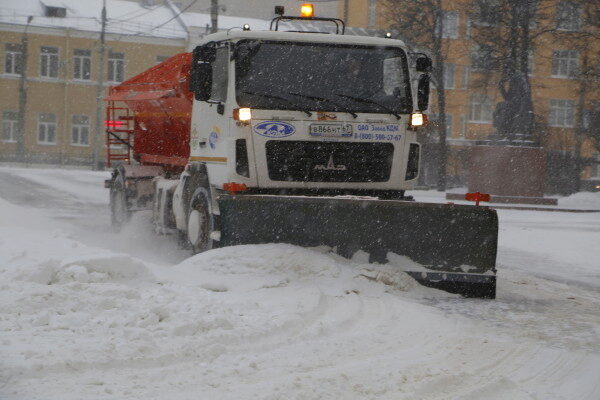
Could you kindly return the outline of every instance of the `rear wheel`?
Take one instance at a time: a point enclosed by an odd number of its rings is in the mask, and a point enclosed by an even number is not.
[[[187,221],[187,239],[194,254],[206,251],[212,248],[212,239],[209,237],[213,229],[213,220],[210,208],[210,199],[207,188],[198,188],[191,198]]]
[[[125,185],[125,178],[121,172],[117,172],[112,184],[110,195],[111,220],[112,228],[118,231],[129,221],[131,214],[128,208]]]

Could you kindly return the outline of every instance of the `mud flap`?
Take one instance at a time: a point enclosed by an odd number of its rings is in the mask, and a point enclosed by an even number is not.
[[[221,245],[225,246],[242,244],[287,243],[305,247],[324,246],[334,247],[341,256],[350,257],[360,250],[369,254],[369,261],[383,263],[391,261],[399,265],[423,285],[470,297],[494,298],[496,284],[495,273],[498,232],[498,221],[496,212],[485,207],[409,202],[405,201],[351,198],[250,195],[223,195],[218,198],[221,220]],[[397,255],[410,258],[397,260]]]

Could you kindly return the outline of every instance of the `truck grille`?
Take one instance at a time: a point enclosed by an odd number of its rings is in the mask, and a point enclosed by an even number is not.
[[[269,178],[274,181],[332,182],[384,182],[389,180],[391,169],[394,148],[392,143],[321,142],[307,141],[280,141],[272,140],[266,142],[266,153]]]

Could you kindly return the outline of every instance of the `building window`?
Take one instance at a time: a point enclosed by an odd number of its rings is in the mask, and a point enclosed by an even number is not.
[[[65,7],[51,6],[45,6],[45,16],[48,17],[55,17],[62,18],[66,17],[66,9]]]
[[[453,121],[452,114],[450,114],[446,113],[446,130],[445,128],[446,137],[450,138],[452,135]]]
[[[9,74],[20,75],[22,71],[22,53],[20,45],[16,44],[7,43],[5,46],[5,66],[4,73]]]
[[[74,73],[73,78],[79,80],[90,80],[91,76],[91,50],[74,49]]]
[[[592,167],[592,172],[591,177],[596,179],[600,179],[600,153],[596,153],[592,155],[593,162]]]
[[[72,145],[81,146],[85,146],[89,145],[89,131],[90,129],[89,124],[89,120],[88,116],[82,115],[72,115],[72,137],[71,141]]]
[[[578,71],[579,57],[578,51],[572,50],[561,50],[553,52],[552,61],[552,76],[556,77],[569,78],[575,77]]]
[[[111,51],[109,54],[108,63],[108,80],[111,82],[124,82],[124,53],[114,52]]]
[[[492,104],[491,100],[487,95],[483,94],[475,94],[471,95],[469,103],[469,122],[474,123],[488,123],[492,122]]]
[[[369,0],[368,9],[368,27],[372,29],[376,28],[377,6],[377,0]]]
[[[497,24],[499,20],[500,16],[500,6],[498,0],[477,0],[475,6],[475,12],[473,18],[474,22],[479,25],[492,26]]]
[[[5,142],[17,142],[18,118],[18,113],[13,111],[5,111],[2,115],[2,140]]]
[[[52,113],[40,113],[38,120],[38,143],[43,144],[56,144],[56,129],[57,131],[56,115]]]
[[[40,64],[40,76],[48,78],[58,78],[59,52],[58,47],[49,47],[44,46],[41,47]]]
[[[534,52],[531,48],[529,51],[528,49],[527,68],[528,75],[533,75],[534,73],[535,61],[534,56]]]
[[[489,71],[495,69],[497,64],[494,49],[492,45],[484,44],[476,45],[471,55],[471,65],[472,69],[476,70]]]
[[[447,89],[454,89],[455,85],[455,82],[454,78],[455,74],[455,65],[450,63],[446,63],[445,65],[444,63],[444,88]]]
[[[465,66],[463,67],[462,84],[462,88],[466,89],[467,87],[468,89],[469,82],[470,68],[469,66]]]
[[[581,26],[582,14],[581,5],[578,3],[570,1],[565,1],[557,3],[556,12],[556,25],[557,29],[561,29],[565,30],[574,31],[580,30]]]
[[[156,64],[159,64],[165,61],[169,58],[171,57],[167,56],[162,56],[160,55],[156,57]]]
[[[575,107],[575,101],[571,100],[551,99],[550,102],[549,125],[555,127],[563,127],[570,128],[574,127]]]
[[[442,23],[441,32],[441,38],[450,38],[454,39],[458,38],[459,18],[459,13],[455,11],[443,11]],[[439,26],[436,30],[439,35]]]

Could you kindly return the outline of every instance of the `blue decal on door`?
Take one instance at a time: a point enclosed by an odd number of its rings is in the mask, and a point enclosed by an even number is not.
[[[265,137],[274,138],[281,138],[290,136],[294,134],[296,130],[294,126],[290,124],[284,122],[274,121],[265,121],[254,126],[254,131],[258,134]]]

